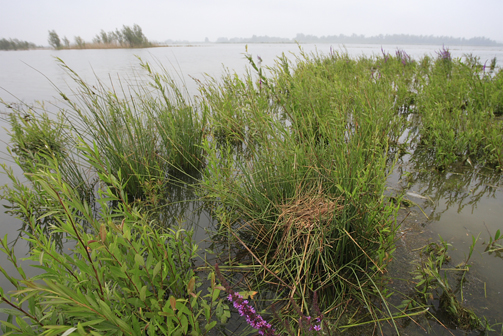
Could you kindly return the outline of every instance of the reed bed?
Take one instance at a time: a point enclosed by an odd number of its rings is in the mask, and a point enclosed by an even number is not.
[[[135,249],[166,239],[179,242],[188,258],[172,266],[172,278],[183,279],[176,287],[176,299],[159,293],[149,279],[149,272],[158,273],[153,266],[160,261],[141,253],[131,258],[126,250],[121,257],[135,265],[150,264],[140,276],[143,288],[129,298],[146,310],[146,296],[162,303],[155,318],[135,312],[131,319],[154,331],[169,334],[161,325],[165,318],[183,334],[189,332],[188,326],[199,328],[197,317],[204,313],[208,330],[215,326],[214,312],[224,324],[230,310],[217,297],[221,289],[211,277],[210,300],[220,306],[210,306],[203,299],[199,311],[180,311],[192,297],[200,301],[192,278],[196,247],[181,244],[178,233],[158,236],[159,224],[187,205],[168,201],[170,185],[187,186],[210,210],[219,223],[211,239],[228,243],[229,250],[220,249],[220,269],[228,278],[231,271],[242,273],[248,293],[257,293],[278,305],[288,325],[316,314],[335,331],[389,321],[396,329],[395,318],[423,314],[427,308],[409,313],[388,304],[386,268],[394,253],[400,197],[385,197],[387,179],[398,157],[406,153],[423,153],[439,171],[453,162],[501,169],[503,165],[502,108],[502,72],[494,62],[487,68],[468,54],[464,60],[452,59],[445,48],[435,56],[413,60],[405,51],[355,58],[334,51],[327,55],[301,53],[293,61],[281,55],[273,67],[261,67],[261,59],[246,55],[251,67],[242,77],[228,71],[219,79],[209,78],[200,83],[200,96],[194,101],[160,64],[161,72],[139,60],[146,77],[109,87],[100,82],[88,84],[60,60],[60,64],[79,87],[69,95],[59,91],[66,105],[57,124],[42,114],[27,121],[21,111],[11,118],[13,156],[30,177],[31,189],[22,185],[4,166],[14,184],[2,193],[30,229],[30,239],[36,244],[37,225],[50,218],[53,232],[65,231],[74,241],[81,234],[99,236],[96,242],[106,247],[112,230],[121,231],[116,238],[128,244],[130,237],[115,220],[125,219],[137,231]],[[247,310],[247,316],[261,321],[238,292],[230,293],[235,305]],[[114,323],[118,334],[129,329],[112,314],[106,318]],[[92,280],[93,286],[103,292],[103,274],[97,273]],[[84,233],[72,226],[72,217],[80,218]],[[86,244],[79,242],[80,254],[86,258]],[[91,266],[99,254],[87,255]],[[108,253],[103,262],[114,264]],[[68,200],[58,203],[58,193]],[[40,325],[40,311],[33,321]],[[180,320],[176,321],[174,313],[178,308]],[[34,211],[27,211],[27,201]],[[42,258],[37,251],[32,258]]]
[[[205,115],[178,86],[173,78],[164,73],[153,72],[148,63],[141,63],[149,79],[137,78],[135,82],[124,83],[120,82],[117,90],[108,88],[101,81],[94,85],[88,84],[62,62],[62,66],[79,86],[70,99],[69,95],[59,92],[69,107],[63,113],[72,125],[74,134],[89,143],[96,145],[103,158],[101,169],[111,173],[124,183],[125,189],[131,196],[141,198],[152,184],[166,185],[169,181],[169,176],[177,173],[188,174],[200,170],[204,165],[204,156],[201,147],[206,122]]]
[[[211,80],[202,91],[214,128],[214,138],[227,135],[227,142],[220,146],[210,142],[205,143],[208,161],[202,185],[206,198],[215,202],[214,211],[223,227],[221,232],[230,240],[242,245],[248,253],[249,270],[255,274],[254,290],[278,292],[277,300],[293,298],[309,313],[309,299],[315,291],[325,312],[341,323],[344,319],[337,309],[351,301],[354,307],[366,306],[368,316],[344,321],[349,324],[368,319],[393,318],[384,298],[387,294],[382,286],[383,274],[394,250],[396,203],[390,203],[384,196],[387,173],[391,171],[395,157],[423,146],[432,150],[434,163],[438,168],[472,157],[469,161],[499,167],[497,156],[501,154],[501,147],[490,147],[502,139],[501,124],[497,119],[497,103],[491,102],[498,89],[500,72],[493,69],[491,75],[481,75],[479,62],[467,72],[467,61],[444,59],[441,53],[436,59],[426,57],[416,61],[399,49],[394,56],[384,52],[382,56],[351,58],[344,54],[333,52],[326,56],[302,54],[293,62],[284,57],[278,58],[276,66],[265,69],[260,68],[260,62],[247,55],[256,77],[248,74],[242,79],[228,73],[221,83]],[[466,123],[465,114],[454,115],[450,109],[438,109],[447,101],[452,105],[457,96],[439,87],[451,82],[448,87],[455,87],[460,80],[474,82],[472,86],[455,89],[472,94],[473,108],[477,110],[478,123]],[[462,143],[459,138],[470,136],[462,131],[466,126],[473,134],[485,132],[488,136]],[[482,80],[487,94],[479,95],[470,90]],[[425,141],[433,132],[442,140],[426,146]],[[459,136],[448,138],[438,132],[455,129]],[[242,261],[229,261],[229,266],[242,270]],[[246,150],[246,156],[236,150],[236,138]],[[446,74],[446,67],[461,74],[456,78]],[[492,143],[484,145],[493,132]],[[479,149],[470,153],[470,145]]]
[[[214,211],[226,227],[230,238],[240,242],[250,254],[250,258],[258,283],[274,285],[276,292],[283,292],[283,298],[295,298],[303,309],[310,309],[308,303],[313,291],[319,294],[320,305],[333,314],[336,308],[350,298],[369,303],[379,289],[374,280],[385,268],[393,248],[395,226],[393,220],[397,208],[383,197],[388,169],[387,160],[388,135],[382,124],[373,121],[382,118],[369,113],[366,120],[363,114],[373,108],[366,103],[356,106],[333,78],[319,78],[329,64],[311,62],[306,58],[290,71],[291,65],[285,59],[273,78],[264,78],[260,73],[253,86],[243,88],[261,96],[271,104],[265,112],[242,117],[253,119],[255,129],[243,137],[249,155],[240,156],[233,153],[231,140],[227,149],[208,142],[204,145],[208,156],[207,170],[201,185],[207,196],[217,200]],[[346,105],[334,104],[334,97],[342,97]],[[344,58],[335,56],[334,61],[347,64]],[[218,116],[225,121],[226,113]]]

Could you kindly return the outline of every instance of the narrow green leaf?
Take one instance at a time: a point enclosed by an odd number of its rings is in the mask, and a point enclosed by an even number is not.
[[[154,268],[153,273],[153,278],[157,277],[156,276],[160,271],[162,267],[162,261],[159,261]]]
[[[142,287],[140,291],[140,299],[141,301],[145,301],[146,297],[147,287],[146,285]]]
[[[60,336],[67,336],[71,334],[76,330],[78,329],[75,327],[73,327],[68,329]]]
[[[144,259],[140,254],[136,254],[135,257],[135,261],[138,265],[143,266],[144,266]]]
[[[212,329],[217,323],[217,321],[212,321],[212,322],[206,325],[204,326],[206,327],[204,327],[206,331],[208,331]]]

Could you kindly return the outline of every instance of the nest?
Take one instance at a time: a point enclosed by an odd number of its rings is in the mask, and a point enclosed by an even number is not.
[[[287,231],[294,230],[297,232],[306,232],[326,225],[330,223],[338,212],[343,209],[344,206],[338,203],[343,198],[341,197],[334,199],[320,193],[313,195],[307,195],[295,198],[289,202],[279,206],[281,213],[278,218],[277,223],[285,229],[285,234]]]
[[[332,229],[330,227],[333,220],[344,207],[340,202],[344,198],[331,198],[320,191],[316,193],[298,196],[279,206],[281,212],[275,224],[275,231],[281,236],[275,253],[274,258],[279,254],[292,249],[303,255],[308,248],[316,244],[318,252],[322,252],[329,242],[324,239],[320,239],[319,235],[325,236],[327,231]]]

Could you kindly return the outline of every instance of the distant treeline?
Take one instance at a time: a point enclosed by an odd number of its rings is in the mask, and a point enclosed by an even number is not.
[[[10,39],[8,40],[4,38],[0,39],[0,50],[23,50],[34,49],[38,47],[33,43],[25,41],[20,41],[17,39]]]
[[[79,49],[102,48],[139,48],[152,46],[145,35],[143,34],[142,29],[139,25],[136,24],[132,27],[124,25],[121,30],[117,29],[114,31],[106,32],[103,30],[93,38],[92,43],[86,42],[81,36],[75,36],[73,45],[66,36],[61,39],[57,33],[53,30],[49,32],[49,36],[48,41],[51,46],[56,49]]]
[[[222,37],[218,38],[216,42],[219,43],[291,43],[295,42],[295,39],[283,38],[279,37],[259,36],[254,35],[250,38],[238,38],[236,37],[232,38],[228,38]]]
[[[363,35],[353,34],[349,36],[343,34],[323,36],[320,37],[312,35],[297,34],[294,39],[254,35],[250,38],[229,38],[221,37],[217,39],[216,43],[291,43],[295,42],[304,43],[327,43],[350,44],[416,44],[439,45],[445,44],[451,45],[489,46],[499,46],[503,45],[485,37],[474,37],[469,39],[446,36],[396,34],[390,35],[379,35],[367,37]]]

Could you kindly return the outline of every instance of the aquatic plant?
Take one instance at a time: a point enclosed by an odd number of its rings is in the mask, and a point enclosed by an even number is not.
[[[2,294],[2,299],[12,307],[10,319],[4,322],[4,331],[28,335],[38,333],[46,322],[51,323],[47,335],[77,331],[83,333],[161,334],[207,332],[230,317],[229,307],[219,295],[225,288],[229,300],[250,326],[268,335],[288,330],[309,333],[339,331],[362,326],[380,328],[384,335],[383,321],[398,330],[395,319],[426,314],[430,296],[438,291],[442,309],[460,326],[478,322],[460,303],[464,273],[457,293],[440,267],[446,260],[447,244],[429,244],[417,272],[416,297],[398,310],[387,301],[393,293],[386,287],[386,268],[395,251],[396,217],[402,196],[385,197],[387,179],[398,156],[407,153],[429,163],[440,172],[453,163],[502,168],[503,160],[502,122],[498,119],[501,97],[502,71],[495,66],[491,73],[477,59],[453,60],[445,46],[436,59],[427,56],[416,62],[401,49],[392,55],[353,58],[332,49],[329,56],[301,52],[293,62],[282,55],[274,67],[264,67],[259,58],[246,55],[252,69],[242,76],[227,71],[221,78],[200,82],[200,96],[193,101],[160,64],[140,63],[148,78],[136,78],[140,86],[123,82],[111,89],[100,82],[91,85],[61,62],[62,66],[79,87],[72,94],[59,92],[66,106],[61,120],[18,113],[11,117],[12,148],[16,161],[27,173],[27,186],[20,182],[7,166],[3,166],[13,184],[3,188],[3,198],[11,203],[10,212],[23,219],[29,243],[34,247],[30,260],[38,261],[45,274],[32,279],[25,277],[5,239],[1,247],[20,273],[20,279],[6,274],[17,290],[13,297]],[[207,295],[202,295],[192,264],[198,250],[187,231],[165,229],[162,218],[177,212],[164,192],[172,185],[191,185],[219,223],[213,238],[226,241],[229,254],[225,256],[228,269],[243,272],[248,286],[259,293],[274,293],[270,300],[282,309],[275,332],[263,311],[259,315],[249,300],[221,280],[224,287],[217,286],[213,274]],[[66,236],[74,244],[71,256],[59,252],[56,240]],[[488,252],[499,252],[499,232],[488,244]],[[161,207],[168,209],[163,213],[155,213]],[[464,317],[456,322],[455,314]]]
[[[135,207],[129,202],[120,180],[111,174],[100,174],[101,187],[98,191],[99,213],[94,212],[68,184],[64,182],[58,169],[57,159],[48,160],[45,168],[32,175],[31,182],[39,186],[37,191],[46,201],[45,205],[46,213],[40,217],[32,213],[32,206],[41,206],[28,197],[20,197],[15,200],[25,212],[26,223],[31,229],[24,234],[32,247],[29,257],[42,272],[38,275],[29,278],[7,242],[7,235],[2,239],[0,250],[14,266],[19,273],[18,277],[7,273],[2,265],[0,270],[16,289],[9,294],[0,287],[0,300],[11,307],[1,310],[9,316],[1,323],[3,333],[11,335],[55,335],[63,333],[126,335],[166,335],[196,333],[200,335],[207,334],[217,323],[216,318],[224,323],[229,315],[228,308],[220,297],[214,278],[206,295],[200,289],[199,278],[194,271],[193,262],[199,247],[192,242],[192,233],[182,229],[162,229],[152,223]],[[101,156],[97,148],[81,143],[79,148],[93,164],[101,164]],[[54,233],[62,233],[70,245],[70,253],[56,250]],[[57,223],[49,233],[43,232],[39,224],[42,218],[51,215]]]
[[[248,300],[245,300],[241,294],[237,292],[235,292],[222,274],[217,263],[215,266],[215,272],[227,294],[227,299],[232,302],[234,307],[238,312],[240,316],[245,317],[246,321],[252,328],[257,329],[260,335],[267,335],[274,336],[279,335],[273,326],[268,322],[259,314],[255,310]],[[298,331],[303,335],[315,333],[321,330],[321,324],[323,317],[317,304],[317,296],[314,292],[313,303],[313,309],[319,316],[316,318],[304,315],[302,311],[292,299],[291,302],[299,316]],[[271,308],[278,323],[284,324],[285,330],[289,335],[296,335],[297,333],[293,332],[289,320],[280,317],[273,304]]]
[[[481,67],[478,60],[468,58],[465,65],[460,59],[444,59],[439,56],[429,71],[417,78],[421,86],[416,97],[416,109],[421,118],[421,125],[415,141],[420,147],[429,148],[434,152],[434,160],[440,169],[455,162],[471,161],[483,165],[500,169],[502,163],[503,153],[500,146],[503,140],[500,136],[503,124],[494,118],[495,107],[499,105],[490,97],[497,97],[501,84],[499,80],[501,69],[493,76],[480,76]]]
[[[286,65],[276,70],[274,77],[263,80],[262,93],[281,107],[276,114],[269,113],[274,107],[264,110],[254,110],[254,126],[253,141],[244,141],[248,154],[244,156],[234,156],[231,144],[222,147],[208,141],[203,146],[209,158],[201,185],[206,200],[214,202],[215,213],[222,228],[220,232],[243,246],[250,256],[249,262],[258,283],[274,283],[277,292],[284,290],[304,307],[312,291],[318,292],[321,306],[327,311],[336,312],[333,308],[343,303],[349,296],[363,304],[379,291],[376,278],[383,270],[394,247],[394,228],[393,217],[397,207],[387,202],[382,196],[387,173],[387,146],[389,121],[373,111],[371,106],[357,101],[353,110],[346,100],[346,106],[338,107],[330,102],[336,90],[343,90],[342,82],[326,77],[339,74],[337,69],[355,66],[341,58],[329,61],[315,59],[312,63],[305,59],[288,73]],[[343,93],[347,95],[357,80],[351,80],[351,67],[339,75],[347,79]],[[365,91],[361,94],[372,101],[384,99],[376,89]],[[395,114],[390,108],[384,113]]]
[[[450,52],[448,48],[444,47],[446,46],[444,44],[440,50],[436,52],[438,58],[447,61],[452,61],[452,57]]]
[[[472,243],[468,254],[465,261],[453,268],[445,268],[444,265],[450,262],[450,258],[447,253],[449,248],[449,244],[439,237],[440,243],[434,242],[428,244],[421,249],[421,259],[417,264],[414,273],[416,298],[407,299],[402,302],[401,308],[407,310],[414,307],[428,305],[432,308],[429,314],[434,314],[440,318],[444,319],[444,323],[465,330],[488,330],[492,328],[472,311],[464,306],[463,289],[466,275],[470,267],[469,261],[473,253],[478,237],[472,236]],[[448,278],[448,271],[462,272],[459,278],[458,286],[454,289],[450,284]],[[438,308],[435,309],[432,303],[434,299],[438,300]]]
[[[490,253],[495,253],[493,252],[499,253],[503,251],[503,245],[502,245],[497,241],[503,240],[503,234],[502,236],[499,229],[495,232],[494,239],[491,235],[490,237],[486,247],[485,252]]]
[[[411,56],[406,53],[406,51],[399,49],[397,49],[397,50],[395,53],[397,60],[401,62],[404,66],[410,63],[414,63],[414,61],[411,57]]]
[[[69,128],[61,115],[58,115],[55,119],[50,117],[46,112],[40,115],[36,115],[33,111],[15,111],[9,115],[8,119],[11,129],[8,133],[10,136],[10,147],[13,153],[18,157],[22,164],[27,164],[35,159],[43,160],[43,156],[55,156],[62,159],[68,155],[68,151],[72,146],[72,139],[69,133]]]
[[[22,105],[18,107],[10,106],[12,111],[7,118],[11,129],[7,131],[11,139],[7,147],[12,160],[23,170],[27,179],[30,179],[31,174],[36,172],[47,163],[47,159],[51,160],[56,159],[63,178],[72,188],[78,191],[82,198],[91,201],[94,196],[92,190],[94,183],[94,178],[88,175],[82,167],[77,163],[75,143],[75,139],[70,125],[62,114],[50,115],[44,111],[37,113],[38,109],[34,107],[26,110],[26,106]],[[15,181],[7,166],[3,165],[4,171]],[[11,212],[21,214],[15,208],[11,208]],[[10,201],[10,197],[5,194],[4,198]],[[13,190],[3,189],[8,194]],[[32,197],[37,198],[35,191]]]
[[[163,75],[153,71],[147,63],[141,63],[151,81],[144,86],[126,88],[121,86],[122,92],[108,89],[103,83],[99,82],[94,86],[87,83],[77,74],[60,61],[61,65],[78,85],[74,98],[70,99],[66,93],[59,93],[69,108],[64,112],[68,119],[74,120],[71,124],[73,132],[79,135],[89,143],[95,143],[103,158],[103,166],[111,173],[124,179],[124,187],[130,196],[140,198],[144,196],[145,190],[152,181],[164,185],[168,184],[168,174],[173,172],[183,174],[198,170],[204,165],[203,152],[200,145],[204,136],[205,115],[185,97],[183,91],[175,85],[174,81],[167,73]]]

